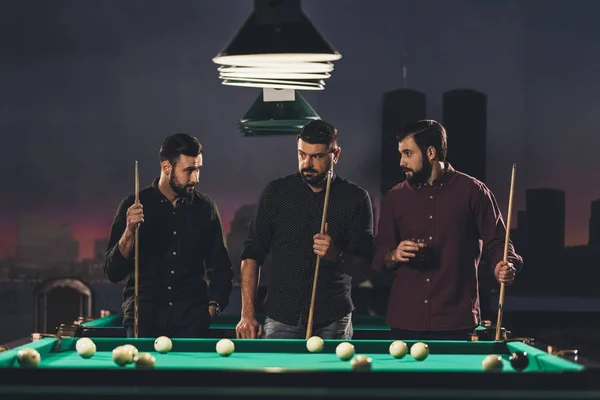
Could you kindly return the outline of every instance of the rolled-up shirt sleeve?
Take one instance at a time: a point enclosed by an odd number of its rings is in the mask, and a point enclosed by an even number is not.
[[[133,205],[134,201],[133,196],[129,196],[122,200],[119,206],[113,221],[107,249],[105,256],[104,271],[107,278],[112,282],[116,283],[126,278],[129,274],[133,272],[134,264],[134,260],[131,254],[128,258],[123,257],[119,248],[119,241],[125,230],[127,221],[126,219],[127,209]]]
[[[483,183],[479,183],[473,192],[471,197],[472,207],[475,214],[480,237],[482,238],[484,251],[488,253],[490,257],[492,272],[497,264],[504,259],[504,246],[506,239],[506,227],[504,222],[498,205],[494,195]],[[521,256],[516,253],[512,242],[509,238],[507,260],[513,264],[517,271],[521,271],[523,264],[523,260]]]
[[[391,191],[384,197],[382,204],[375,242],[375,253],[372,265],[372,268],[378,271],[382,271],[385,266],[385,255],[391,250],[397,247],[400,239],[400,235],[397,227],[395,223],[394,212],[394,197],[395,192]]]
[[[364,258],[370,262],[373,260],[374,250],[373,221],[373,212],[371,199],[367,192],[365,193],[365,197],[350,220],[348,226],[348,230],[350,233],[347,248],[342,250],[346,253]]]
[[[212,208],[212,212],[211,216],[213,237],[212,245],[206,259],[207,276],[209,280],[208,295],[209,300],[213,300],[218,302],[222,311],[229,304],[229,299],[232,289],[234,272],[227,248],[222,222],[217,205],[211,200],[209,200]]]
[[[262,193],[250,219],[247,236],[244,242],[244,247],[240,256],[241,260],[250,259],[255,260],[258,265],[262,265],[270,250],[273,233],[273,220],[276,213],[275,190],[274,183],[269,183]]]

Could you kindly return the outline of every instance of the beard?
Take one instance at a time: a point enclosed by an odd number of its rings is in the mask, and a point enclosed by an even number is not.
[[[302,180],[307,184],[314,186],[320,186],[324,184],[327,178],[327,172],[319,173],[315,170],[310,168],[305,168],[300,171]]]
[[[172,189],[176,194],[178,198],[179,198],[183,201],[191,201],[193,196],[194,190],[193,191],[195,185],[191,184],[185,185],[180,184],[175,178],[174,174],[171,175],[169,179],[169,184]]]
[[[403,168],[404,172],[411,171],[412,173],[410,176],[406,174],[406,178],[409,184],[413,185],[416,184],[421,184],[427,182],[430,178],[432,174],[432,170],[433,168],[432,164],[428,159],[424,159],[422,163],[421,170],[415,171],[409,168]]]

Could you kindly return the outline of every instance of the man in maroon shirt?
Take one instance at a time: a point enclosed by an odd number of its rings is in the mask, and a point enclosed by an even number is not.
[[[455,340],[468,339],[469,335],[480,322],[480,314],[477,271],[483,249],[489,253],[497,282],[512,283],[516,272],[522,268],[522,259],[514,250],[513,244],[509,241],[508,262],[502,261],[506,228],[494,195],[482,182],[456,170],[446,162],[447,145],[446,132],[442,125],[433,120],[424,120],[406,126],[398,135],[398,149],[401,156],[400,164],[406,175],[406,180],[390,190],[383,201],[376,239],[376,252],[373,264],[374,270],[395,272],[389,299],[386,323],[391,327],[393,336],[400,339],[441,340]]]

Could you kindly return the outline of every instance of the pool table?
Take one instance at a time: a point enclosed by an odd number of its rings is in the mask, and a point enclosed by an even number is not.
[[[117,314],[113,314],[105,317],[81,323],[80,326],[71,326],[72,332],[71,336],[79,337],[83,336],[94,337],[125,337],[125,331],[121,326],[122,316]],[[381,316],[357,315],[353,315],[353,326],[354,330],[353,339],[390,339],[390,329],[385,323],[385,317]],[[210,327],[210,337],[219,338],[236,338],[235,328],[240,318],[238,314],[223,314],[215,318]],[[475,332],[479,338],[487,339],[488,338],[493,339],[496,330],[482,326],[477,328]],[[504,328],[502,330],[503,336],[509,337],[511,333]],[[262,324],[265,318],[264,316],[258,316],[257,319]]]
[[[208,398],[278,398],[291,396],[317,398],[347,397],[352,398],[488,398],[544,398],[561,399],[600,398],[600,375],[595,371],[519,342],[463,341],[428,341],[430,355],[424,361],[417,361],[409,354],[398,360],[389,355],[390,340],[351,340],[357,352],[372,358],[371,370],[358,371],[351,369],[351,362],[339,360],[334,352],[340,340],[326,340],[323,350],[317,353],[308,353],[305,340],[233,339],[236,351],[228,357],[221,356],[214,350],[219,339],[172,339],[173,349],[164,355],[155,352],[153,338],[130,339],[120,338],[93,338],[97,351],[91,358],[85,359],[78,355],[75,349],[77,337],[58,338],[46,338],[0,353],[0,398],[65,398],[69,396],[84,398],[105,398],[109,396],[143,397],[166,396],[173,398],[200,396]],[[141,352],[149,352],[157,359],[153,369],[137,369],[133,363],[122,367],[112,361],[112,349],[127,343],[133,344]],[[42,356],[38,368],[22,368],[17,361],[18,351],[25,347],[35,348]],[[521,351],[528,352],[529,366],[518,373],[507,360],[511,353]],[[482,361],[489,353],[502,356],[503,372],[483,371]],[[405,341],[410,348],[415,341]]]

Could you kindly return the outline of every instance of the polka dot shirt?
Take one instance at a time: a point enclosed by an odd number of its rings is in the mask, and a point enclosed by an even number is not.
[[[250,220],[248,233],[241,256],[241,260],[254,259],[260,267],[267,255],[271,252],[272,268],[266,304],[267,316],[284,324],[295,325],[308,319],[316,261],[316,255],[313,250],[313,236],[320,232],[326,190],[316,193],[302,180],[301,175],[297,173],[270,182],[264,190]],[[344,253],[363,257],[371,262],[374,250],[372,201],[366,190],[343,178],[334,175],[331,183],[327,215],[328,231],[334,245]],[[313,319],[315,324],[334,322],[354,310],[351,298],[351,277],[344,269],[344,263],[333,263],[321,258]]]

